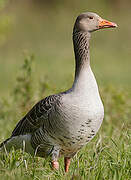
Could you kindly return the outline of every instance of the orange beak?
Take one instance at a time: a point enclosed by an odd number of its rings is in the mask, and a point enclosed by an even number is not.
[[[113,28],[117,27],[117,24],[113,22],[108,21],[104,19],[101,19],[99,22],[99,26],[98,24],[99,29],[106,28]]]

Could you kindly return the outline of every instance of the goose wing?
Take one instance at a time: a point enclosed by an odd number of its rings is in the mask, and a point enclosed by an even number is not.
[[[11,137],[15,136],[22,135],[35,132],[35,131],[43,125],[45,120],[48,120],[48,116],[51,111],[59,101],[60,97],[60,95],[51,95],[40,101],[21,119],[16,126],[12,133]]]

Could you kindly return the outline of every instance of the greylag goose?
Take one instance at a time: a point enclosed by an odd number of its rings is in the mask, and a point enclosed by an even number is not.
[[[73,41],[75,57],[75,76],[74,81],[72,87],[68,90],[59,94],[51,95],[40,101],[20,120],[13,131],[11,136],[0,145],[0,149],[9,151],[12,146],[16,149],[23,148],[23,141],[25,144],[25,151],[33,155],[34,154],[40,157],[44,157],[45,158],[49,156],[51,157],[51,161],[53,169],[58,169],[59,167],[58,158],[64,155],[65,171],[68,172],[71,158],[84,146],[95,136],[99,129],[103,120],[104,114],[104,110],[102,102],[99,93],[97,84],[94,76],[90,66],[89,41],[91,37],[91,33],[97,30],[105,28],[118,27],[115,23],[105,20],[96,14],[91,12],[87,12],[79,15],[76,20],[74,25],[73,32]]]

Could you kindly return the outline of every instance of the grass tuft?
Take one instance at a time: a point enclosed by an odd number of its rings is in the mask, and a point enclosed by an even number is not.
[[[33,179],[56,180],[60,179],[65,180],[130,180],[131,178],[131,125],[130,121],[131,117],[131,110],[130,93],[129,93],[123,89],[117,89],[112,86],[105,86],[100,89],[104,103],[105,109],[105,118],[103,122],[102,126],[99,132],[91,142],[81,150],[77,154],[72,160],[70,168],[69,173],[65,174],[64,171],[64,167],[63,158],[60,158],[59,162],[60,164],[60,171],[53,171],[51,168],[49,159],[44,159],[36,157],[33,157],[21,150],[15,151],[12,147],[12,151],[6,154],[0,154],[0,179],[4,180],[12,180],[16,179],[25,180]],[[55,89],[49,85],[47,80],[45,77],[45,81],[39,82],[38,87],[38,97],[35,96],[36,91],[33,91],[35,85],[32,80],[33,74],[33,70],[32,65],[35,61],[33,56],[28,56],[30,57],[26,58],[19,74],[18,74],[14,88],[8,99],[3,98],[0,102],[0,133],[1,141],[10,135],[16,123],[23,115],[31,107],[33,103],[49,93],[55,91],[59,91],[59,89]]]

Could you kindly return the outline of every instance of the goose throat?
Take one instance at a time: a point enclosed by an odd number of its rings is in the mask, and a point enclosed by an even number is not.
[[[89,46],[89,42],[91,34],[88,32],[80,32],[76,30],[75,29],[74,27],[73,34],[73,43],[74,47],[75,59],[76,62],[75,63],[76,65],[75,76],[77,75],[78,77],[78,75],[83,68],[88,68],[90,65],[90,57]]]

